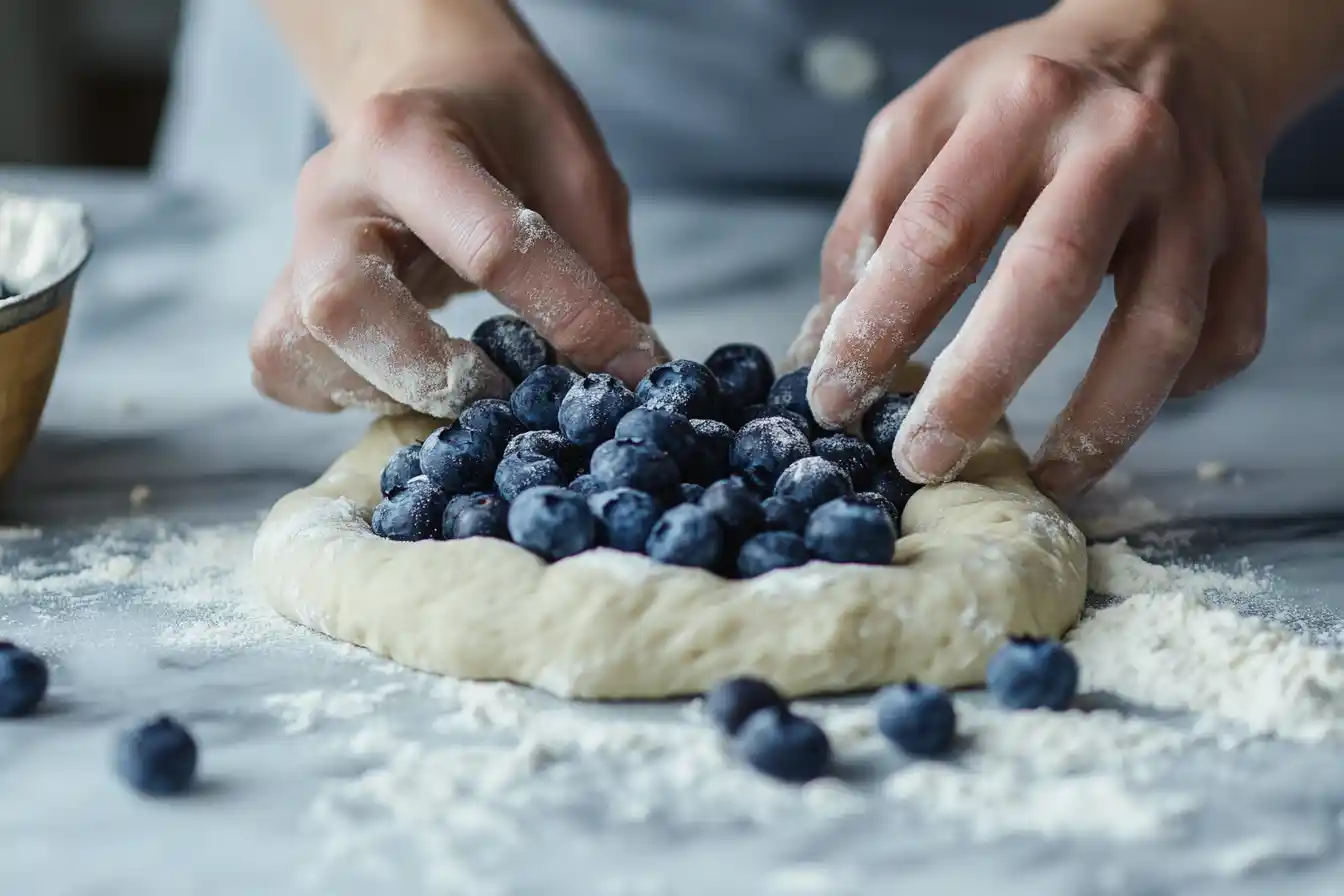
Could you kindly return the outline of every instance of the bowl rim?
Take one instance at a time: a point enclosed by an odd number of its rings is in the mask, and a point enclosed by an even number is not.
[[[72,294],[71,286],[88,262],[94,251],[94,234],[86,206],[78,202],[51,196],[36,196],[0,190],[0,200],[16,198],[36,202],[62,202],[78,208],[80,225],[84,238],[84,249],[77,259],[55,280],[41,289],[8,297],[0,301],[0,334],[7,333],[48,314],[70,298]]]

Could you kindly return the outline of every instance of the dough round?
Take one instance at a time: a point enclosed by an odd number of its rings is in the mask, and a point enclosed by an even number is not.
[[[894,566],[882,568],[813,563],[746,581],[727,581],[704,571],[663,566],[641,556],[600,549],[548,565],[511,543],[482,539],[404,543],[380,539],[367,522],[379,498],[379,472],[394,449],[422,438],[439,423],[424,417],[381,419],[316,482],[279,500],[260,528],[254,551],[256,575],[265,598],[283,615],[318,632],[359,645],[410,667],[460,678],[514,681],[568,697],[607,699],[667,697],[699,693],[732,674],[753,674],[769,680],[790,696],[865,689],[911,678],[950,687],[981,683],[988,659],[1008,634],[1059,636],[1078,620],[1086,593],[1086,546],[1080,531],[1029,481],[1026,457],[1002,424],[983,445],[956,483],[920,490],[905,509]]]

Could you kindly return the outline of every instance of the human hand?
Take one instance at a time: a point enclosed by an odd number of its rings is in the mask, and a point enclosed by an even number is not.
[[[958,50],[873,119],[852,184],[823,248],[821,299],[791,352],[800,363],[815,355],[808,394],[817,420],[838,429],[862,414],[975,278],[1006,225],[1019,225],[960,332],[934,363],[895,444],[894,459],[905,476],[924,483],[950,480],[992,428],[1028,377],[1083,313],[1108,272],[1114,274],[1117,303],[1087,373],[1034,459],[1034,475],[1057,498],[1084,490],[1109,469],[1143,433],[1169,395],[1187,395],[1209,388],[1246,367],[1262,347],[1267,287],[1265,227],[1258,197],[1270,134],[1258,126],[1230,65],[1195,23],[1165,17],[1161,3],[1063,3],[1044,16],[990,33]]]
[[[632,384],[664,355],[648,328],[649,306],[635,273],[628,226],[628,195],[583,104],[559,72],[520,29],[508,41],[445,54],[443,62],[402,71],[390,87],[369,99],[338,128],[332,143],[307,162],[298,185],[292,255],[255,324],[251,348],[255,383],[262,392],[286,404],[319,412],[357,406],[386,412],[409,408],[438,417],[453,417],[476,398],[507,395],[509,382],[470,341],[452,337],[427,313],[453,294],[482,287],[535,326],[562,354],[584,369],[607,371]]]

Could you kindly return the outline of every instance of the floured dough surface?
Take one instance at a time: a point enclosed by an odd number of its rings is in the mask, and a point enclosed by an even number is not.
[[[410,667],[460,678],[508,680],[577,698],[657,698],[699,693],[735,673],[761,675],[792,696],[869,688],[912,677],[946,686],[980,683],[989,657],[1008,634],[1062,635],[1079,617],[1087,590],[1086,550],[1083,535],[1028,479],[1026,457],[1003,425],[985,442],[958,482],[917,492],[904,512],[895,565],[884,568],[813,563],[745,581],[727,581],[705,571],[664,566],[644,557],[600,548],[550,565],[512,544],[494,540],[395,542],[374,536],[367,521],[380,498],[378,476],[392,451],[426,436],[438,423],[425,417],[382,418],[316,482],[281,499],[263,522],[254,550],[255,571],[264,596],[284,616],[317,631],[367,648]]]

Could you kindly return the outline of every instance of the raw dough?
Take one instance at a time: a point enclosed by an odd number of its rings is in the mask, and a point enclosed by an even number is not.
[[[578,698],[657,698],[698,693],[731,674],[755,673],[792,696],[863,689],[913,677],[948,687],[980,683],[988,659],[1007,634],[1060,635],[1077,621],[1086,595],[1085,539],[1071,521],[1029,482],[1026,457],[1002,424],[977,453],[958,482],[918,492],[904,512],[895,566],[883,568],[812,564],[746,581],[727,581],[703,571],[662,566],[644,557],[602,549],[548,565],[514,545],[494,540],[400,543],[373,536],[367,521],[379,497],[379,473],[394,449],[426,436],[438,423],[425,417],[382,418],[314,484],[281,498],[263,523],[254,550],[255,569],[264,596],[282,615],[317,631],[367,648],[410,667],[460,678],[509,680]]]

